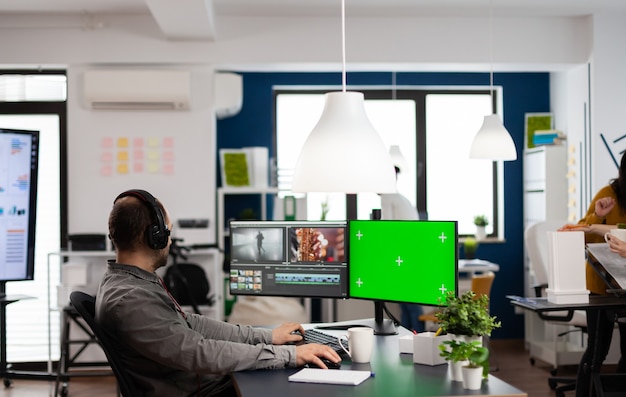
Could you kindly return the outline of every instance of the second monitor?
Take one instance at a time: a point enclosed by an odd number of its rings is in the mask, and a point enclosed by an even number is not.
[[[448,291],[458,292],[458,234],[456,221],[403,221],[381,220],[350,220],[348,225],[349,267],[349,298],[367,299],[380,302],[389,302],[412,303],[422,305],[437,305],[445,303],[445,297]],[[376,321],[382,327],[382,311],[377,307],[375,315]],[[381,328],[380,333],[392,333],[393,329],[384,332]]]

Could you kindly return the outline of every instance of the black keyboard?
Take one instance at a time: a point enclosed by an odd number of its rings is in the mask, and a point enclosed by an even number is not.
[[[314,329],[305,329],[304,342],[302,343],[316,343],[326,345],[330,347],[337,352],[342,359],[350,359],[349,355],[348,355],[340,345],[335,336],[324,333]]]

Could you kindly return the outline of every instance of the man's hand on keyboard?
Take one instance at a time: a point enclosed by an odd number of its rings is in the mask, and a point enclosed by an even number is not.
[[[326,369],[328,368],[322,360],[324,358],[329,360],[334,363],[339,363],[341,360],[340,356],[329,346],[314,343],[310,343],[296,346],[296,363],[298,367],[300,367],[310,363],[320,368]]]
[[[281,345],[289,343],[296,343],[302,341],[305,331],[301,324],[295,323],[285,323],[277,327],[272,330],[272,343],[276,345]]]

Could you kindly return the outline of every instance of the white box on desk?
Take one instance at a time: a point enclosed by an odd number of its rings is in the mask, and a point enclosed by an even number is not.
[[[449,340],[449,335],[442,335],[436,336],[436,333],[432,332],[424,332],[413,335],[413,362],[417,364],[421,364],[433,366],[445,364],[446,360],[440,356],[440,352],[439,345],[443,343],[444,341]]]
[[[584,233],[579,231],[570,231],[566,232],[547,232],[548,246],[548,289],[546,290],[549,302],[560,304],[583,303],[588,303],[589,297],[589,292],[586,288],[585,271],[585,250]]]

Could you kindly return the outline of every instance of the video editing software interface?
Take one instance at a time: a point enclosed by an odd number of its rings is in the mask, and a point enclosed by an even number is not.
[[[413,303],[424,305],[437,305],[441,303],[440,298],[445,302],[445,296],[448,291],[458,291],[458,230],[456,221],[404,221],[382,220],[350,220],[348,225],[349,267],[349,294],[351,298]]]
[[[348,298],[348,277],[346,256],[344,250],[344,240],[346,232],[346,221],[230,221],[230,292],[234,295],[341,298]]]

